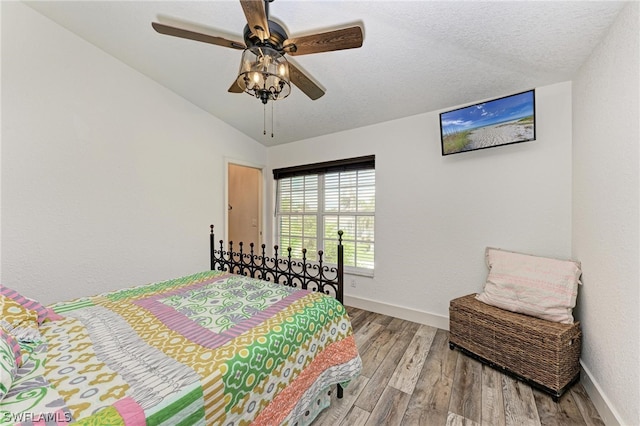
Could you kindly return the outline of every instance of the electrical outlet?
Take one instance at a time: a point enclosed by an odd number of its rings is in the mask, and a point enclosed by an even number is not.
[[[351,287],[356,288],[356,281],[355,279],[351,279]]]

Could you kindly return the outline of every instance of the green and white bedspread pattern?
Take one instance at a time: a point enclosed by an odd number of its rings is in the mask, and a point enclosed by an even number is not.
[[[327,404],[319,399],[331,385],[348,382],[360,373],[361,364],[346,311],[341,304],[329,296],[250,278],[212,270],[176,279],[54,305],[53,309],[66,318],[40,325],[43,340],[19,371],[19,377],[0,403],[0,424],[61,425],[72,423],[91,425],[203,425],[280,424],[307,423],[305,414]]]

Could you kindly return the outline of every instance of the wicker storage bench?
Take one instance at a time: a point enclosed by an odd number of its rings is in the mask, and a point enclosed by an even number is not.
[[[451,349],[458,348],[464,353],[550,394],[556,401],[571,385],[579,380],[580,368],[579,364],[582,334],[579,322],[572,324],[562,324],[508,311],[488,305],[475,299],[475,293],[451,301],[449,310],[450,318],[450,337],[449,344]]]

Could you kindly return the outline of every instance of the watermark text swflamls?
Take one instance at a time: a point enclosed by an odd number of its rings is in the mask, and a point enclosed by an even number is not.
[[[28,422],[51,422],[70,423],[72,419],[71,413],[65,412],[39,413],[27,412],[13,413],[2,411],[0,414],[0,423],[11,423],[9,424]]]

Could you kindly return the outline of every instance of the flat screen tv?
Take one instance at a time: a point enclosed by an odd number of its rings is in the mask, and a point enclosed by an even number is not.
[[[440,113],[441,144],[443,156],[453,154],[535,140],[535,90],[531,90],[491,100],[446,112]]]

